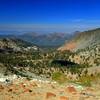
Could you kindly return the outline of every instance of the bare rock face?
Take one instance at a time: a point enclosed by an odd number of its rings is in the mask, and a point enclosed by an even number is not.
[[[64,51],[67,50],[74,51],[72,50],[76,48],[76,43],[72,42],[68,42],[70,43],[66,44],[63,46],[57,49],[60,51]]]

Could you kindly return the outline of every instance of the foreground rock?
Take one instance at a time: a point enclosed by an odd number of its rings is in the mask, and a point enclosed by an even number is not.
[[[83,86],[79,86],[71,83],[67,83],[63,85],[60,85],[54,82],[43,82],[36,80],[28,80],[25,78],[17,78],[16,80],[15,78],[11,84],[8,84],[0,83],[0,100],[100,100],[100,89],[99,85],[97,85],[94,87],[86,87],[80,88]]]

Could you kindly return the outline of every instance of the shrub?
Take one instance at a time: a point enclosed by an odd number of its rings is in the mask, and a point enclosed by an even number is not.
[[[52,75],[52,79],[58,82],[59,83],[63,83],[67,81],[67,79],[65,75],[63,73],[59,72],[54,72]]]
[[[79,78],[78,82],[80,82],[80,84],[87,86],[91,86],[91,84],[95,78],[90,75],[84,75],[80,77]]]

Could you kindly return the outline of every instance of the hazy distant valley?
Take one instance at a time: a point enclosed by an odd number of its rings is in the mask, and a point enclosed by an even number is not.
[[[29,42],[39,46],[40,47],[49,48],[47,47],[53,48],[57,48],[61,46],[61,45],[65,43],[65,41],[67,41],[74,36],[72,35],[74,34],[62,33],[55,33],[57,32],[53,33],[42,33],[28,32],[24,32],[20,33],[16,31],[16,33],[14,31],[15,35],[14,33],[13,35],[13,31],[7,35],[0,35],[0,38],[6,38],[4,37],[12,38],[16,38]],[[2,34],[6,32],[6,31],[0,33],[2,33]],[[16,34],[17,33],[17,36]]]

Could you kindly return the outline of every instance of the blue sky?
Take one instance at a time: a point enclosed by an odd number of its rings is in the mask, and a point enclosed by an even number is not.
[[[100,0],[0,0],[0,30],[15,31],[26,31],[45,32],[66,32],[81,31],[89,29],[96,28],[100,26]]]

